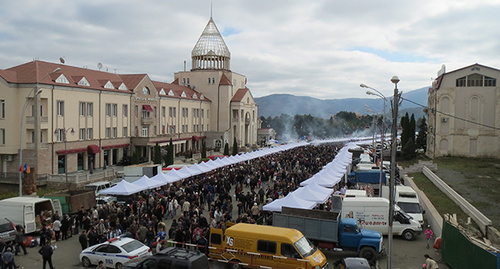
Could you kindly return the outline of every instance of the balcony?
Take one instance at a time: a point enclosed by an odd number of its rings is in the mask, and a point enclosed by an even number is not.
[[[141,119],[141,123],[144,125],[148,125],[153,123],[154,121],[155,120],[151,117],[142,117]]]

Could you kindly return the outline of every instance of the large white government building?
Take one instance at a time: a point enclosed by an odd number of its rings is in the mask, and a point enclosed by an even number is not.
[[[500,158],[500,88],[497,83],[500,78],[500,70],[479,64],[474,64],[447,73],[444,67],[438,72],[438,76],[429,90],[428,99],[428,125],[427,148],[426,154],[431,157],[452,156]]]
[[[154,144],[167,145],[172,138],[176,153],[200,150],[202,141],[206,142],[207,148],[222,149],[227,142],[231,147],[235,137],[240,149],[249,149],[257,144],[258,109],[250,91],[246,86],[246,76],[230,71],[230,52],[211,17],[208,23],[192,52],[192,69],[175,73],[175,80],[171,83],[154,81],[146,74],[117,74],[36,60],[0,71],[0,172],[5,177],[13,177],[19,173],[20,150],[22,149],[22,163],[35,168],[37,177],[70,173],[100,168],[118,163],[126,156],[131,156],[135,151],[145,161],[151,161]]]

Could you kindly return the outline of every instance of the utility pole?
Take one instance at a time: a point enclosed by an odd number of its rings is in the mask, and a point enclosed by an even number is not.
[[[392,252],[393,248],[392,246],[393,240],[394,200],[394,194],[396,175],[396,162],[397,140],[397,123],[398,115],[399,95],[397,87],[397,83],[401,80],[396,76],[392,76],[391,82],[395,85],[394,89],[393,102],[392,118],[393,118],[392,130],[391,153],[391,162],[389,192],[389,216],[388,239],[388,259],[387,268],[391,269],[392,264]]]

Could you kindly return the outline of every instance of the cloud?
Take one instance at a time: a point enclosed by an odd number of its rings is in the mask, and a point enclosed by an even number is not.
[[[231,52],[231,70],[248,77],[248,86],[255,97],[278,93],[310,96],[325,99],[337,98],[366,97],[365,92],[358,84],[365,83],[390,96],[393,88],[390,78],[394,75],[400,76],[399,88],[406,91],[429,86],[442,64],[446,64],[448,72],[477,62],[495,68],[500,68],[500,60],[496,55],[500,48],[500,29],[494,26],[500,24],[500,3],[496,1],[452,1],[386,1],[319,1],[281,0],[230,1],[214,0],[212,11],[210,2],[198,0],[182,1],[147,0],[142,2],[110,0],[67,1],[59,0],[35,1],[20,0],[4,2],[0,14],[0,68],[4,69],[30,61],[35,58],[56,63],[63,55],[67,65],[96,69],[100,61],[108,72],[127,73],[148,73],[153,80],[172,82],[174,73],[183,70],[185,60],[189,70],[191,51],[212,15]]]

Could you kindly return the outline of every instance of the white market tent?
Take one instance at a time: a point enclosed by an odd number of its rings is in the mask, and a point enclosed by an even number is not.
[[[215,161],[210,160],[190,167],[185,166],[178,170],[173,169],[166,173],[159,173],[151,178],[144,176],[140,179],[132,183],[123,180],[116,185],[100,192],[100,195],[128,195],[149,189],[153,189],[164,185],[188,178],[194,175],[202,174],[221,167],[241,162],[301,146],[310,144],[306,142],[299,142],[276,147],[263,149],[239,155],[221,158]],[[281,206],[306,209],[311,209],[315,207],[317,203],[324,203],[333,192],[333,189],[326,188],[323,186],[332,186],[339,182],[346,171],[347,167],[350,163],[352,154],[347,149],[357,147],[356,143],[351,142],[341,149],[333,161],[325,166],[322,171],[300,184],[306,186],[288,194],[286,197],[274,201],[264,206],[262,210],[275,211],[281,211]],[[325,140],[316,143],[340,142],[345,140]],[[304,200],[300,197],[308,197]]]
[[[111,188],[110,188],[103,190],[99,192],[99,195],[130,195],[138,192],[141,190],[138,190],[137,186],[125,180],[123,180]]]
[[[318,192],[306,186],[307,187],[301,187],[294,191],[293,190],[294,195],[303,198],[303,200],[312,201],[321,204],[325,203],[331,195],[331,193],[324,193]]]
[[[305,209],[310,209],[314,208],[317,204],[317,202],[310,201],[304,200],[293,194],[291,191],[288,195],[283,198],[274,200],[270,203],[263,206],[262,210],[266,211],[281,212],[281,210],[283,206],[287,207]]]

